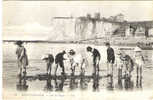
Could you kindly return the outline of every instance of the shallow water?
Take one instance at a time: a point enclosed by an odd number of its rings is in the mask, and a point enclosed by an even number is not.
[[[45,64],[46,63],[41,60],[42,55],[46,53],[52,53],[54,56],[59,52],[63,50],[69,51],[67,50],[73,49],[80,53],[86,57],[87,57],[89,65],[86,69],[86,74],[89,74],[89,76],[92,72],[92,59],[88,53],[86,53],[85,48],[88,46],[84,44],[63,44],[35,43],[28,43],[24,45],[27,50],[28,57],[29,59],[29,65],[27,69],[27,75],[34,75],[42,73],[45,73],[46,69]],[[17,79],[16,74],[17,76],[17,67],[15,51],[16,47],[13,43],[3,43],[3,89],[12,91],[16,90],[16,85]],[[147,60],[143,70],[143,89],[146,90],[152,90],[153,88],[153,83],[152,85],[153,77],[152,78],[153,73],[152,58],[153,51],[148,51],[150,50],[146,51],[143,51],[146,61]],[[102,58],[100,64],[100,75],[106,75],[106,47],[104,46],[97,46],[91,45],[91,46],[96,48],[100,51]],[[42,81],[37,80],[33,81],[27,81],[28,86],[29,84],[28,91],[42,91],[46,85],[46,81]],[[102,90],[106,88],[107,84],[107,79],[105,78],[101,80],[100,79],[99,85],[100,83],[99,90]],[[65,66],[67,75],[68,74],[70,74],[70,68],[69,61],[65,61]],[[69,91],[69,81],[67,80],[65,81],[63,90],[65,91]],[[117,71],[115,68],[114,73],[114,86],[116,85],[117,81]],[[135,85],[136,78],[135,69],[132,74],[132,79]],[[89,83],[88,81],[88,85],[87,89],[89,90],[92,90],[92,79]],[[126,50],[126,53],[131,55],[132,57],[134,52],[131,50]],[[116,53],[119,47],[115,46],[112,46],[114,49]],[[55,65],[53,65],[53,70],[52,70],[54,73],[54,69]],[[79,72],[79,68],[77,68],[76,71]],[[53,87],[54,85],[54,81],[52,81]],[[127,47],[130,48],[134,48],[132,47]],[[60,72],[60,69],[57,71]],[[77,80],[78,82],[80,81],[78,80]],[[78,89],[80,88],[75,88]]]

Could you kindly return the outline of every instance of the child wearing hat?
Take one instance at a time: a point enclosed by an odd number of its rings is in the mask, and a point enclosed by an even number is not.
[[[122,70],[123,64],[123,62],[121,58],[122,56],[122,51],[121,50],[117,50],[119,51],[115,54],[117,54],[116,57],[117,55],[115,62],[115,66],[117,67],[118,71]]]
[[[134,51],[135,51],[135,65],[136,65],[136,72],[137,72],[137,86],[138,86],[138,84],[141,85],[141,82],[138,81],[141,81],[142,78],[142,70],[143,70],[143,66],[145,62],[143,55],[142,55],[142,51],[141,48],[139,46],[135,47]],[[139,84],[140,83],[140,84]]]
[[[84,75],[85,71],[86,63],[86,59],[82,56],[83,55],[78,53],[77,55],[76,53],[72,48],[69,52],[69,56],[71,65],[72,74],[76,73],[75,72],[75,68],[78,67],[80,68],[82,74],[83,73]]]
[[[134,63],[133,62],[132,58],[128,55],[122,50],[121,49],[117,55],[118,55],[118,56],[116,60],[118,59],[117,65],[118,71],[118,85],[119,83],[122,87],[123,83],[122,85],[122,77],[125,77],[125,75],[128,75],[128,77],[131,77],[131,73],[133,70]],[[125,81],[124,82],[125,84]]]
[[[47,69],[46,67],[47,74],[51,75],[52,65],[54,61],[54,56],[51,54],[45,54],[41,59],[45,61],[46,63]]]
[[[18,75],[19,76],[23,75],[22,74],[22,73],[25,74],[26,74],[26,66],[28,66],[28,58],[25,47],[22,45],[24,43],[22,41],[18,41],[15,43],[17,46],[16,52],[17,58],[17,63],[19,68]]]
[[[140,69],[140,66],[141,68],[144,63],[144,57],[143,57],[141,48],[137,47],[136,47],[134,51],[135,51],[135,62],[138,68],[139,67]]]

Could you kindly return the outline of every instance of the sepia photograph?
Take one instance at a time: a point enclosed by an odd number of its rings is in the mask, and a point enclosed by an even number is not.
[[[2,3],[3,6],[2,23],[2,82],[3,100],[31,100],[35,99],[39,100],[43,99],[48,100],[74,99],[87,100],[102,100],[100,99],[109,100],[135,100],[136,98],[139,100],[153,100],[153,24],[153,1],[29,1],[18,1],[4,0]]]

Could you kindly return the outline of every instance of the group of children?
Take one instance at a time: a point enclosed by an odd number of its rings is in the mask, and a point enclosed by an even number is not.
[[[107,42],[106,44],[107,50],[107,75],[109,76],[113,75],[113,70],[116,64],[118,71],[122,71],[123,74],[126,74],[125,73],[130,75],[134,68],[134,66],[136,66],[137,74],[137,78],[142,78],[142,72],[144,64],[144,58],[142,54],[142,50],[140,49],[139,44],[135,49],[135,55],[133,60],[128,54],[127,54],[122,50],[120,50],[117,54],[117,59],[115,59],[115,54],[114,49],[109,45],[111,44]],[[56,66],[55,67],[55,73],[54,73],[56,76],[57,70],[60,67],[62,70],[62,75],[65,75],[65,71],[64,60],[68,60],[70,61],[71,69],[73,76],[75,73],[75,69],[76,67],[80,68],[81,73],[85,73],[85,68],[87,65],[87,59],[72,49],[68,51],[70,52],[63,51],[57,54],[55,57],[51,54],[47,54],[42,57],[42,61],[43,59],[46,63],[47,68],[47,74],[51,74],[52,69],[52,65],[55,61]],[[28,59],[25,47],[22,44],[24,43],[21,41],[17,41],[16,44],[18,46],[16,51],[18,67],[19,67],[19,74],[17,75],[21,75],[24,72],[26,72],[26,66],[28,66]],[[92,46],[87,46],[89,47],[86,47],[86,51],[91,53],[92,54],[93,64],[93,71],[92,75],[99,75],[99,65],[101,58],[100,52],[95,48],[90,47]],[[68,58],[64,58],[66,54]]]

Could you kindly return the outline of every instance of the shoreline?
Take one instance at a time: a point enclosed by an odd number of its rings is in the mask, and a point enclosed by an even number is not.
[[[147,40],[146,38],[144,42],[144,39],[140,39],[138,40],[133,38],[133,40],[137,40],[138,41],[133,41],[129,39],[128,39],[113,38],[108,40],[106,39],[97,39],[93,40],[89,41],[91,40],[83,41],[57,41],[41,40],[2,40],[2,43],[13,43],[17,41],[22,41],[27,44],[28,43],[42,43],[57,44],[80,44],[78,45],[82,44],[93,45],[100,46],[104,46],[106,42],[110,42],[112,46],[136,46],[136,45],[138,42],[142,44],[143,45],[152,46],[153,44],[153,40],[149,39]]]

